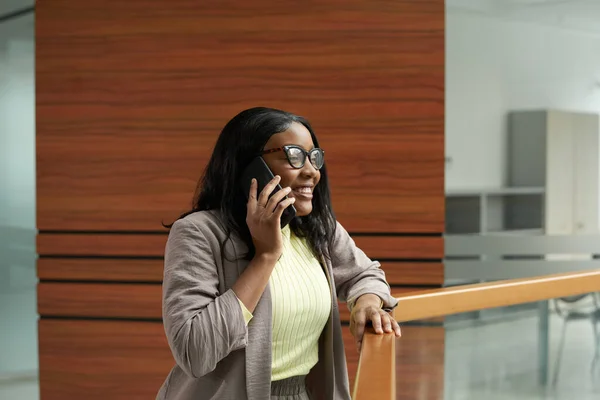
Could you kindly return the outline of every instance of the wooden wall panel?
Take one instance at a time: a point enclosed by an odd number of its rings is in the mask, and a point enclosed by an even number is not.
[[[65,255],[78,256],[93,256],[138,257],[142,256],[163,257],[167,238],[167,234],[141,234],[101,233],[41,233],[37,236],[37,250],[40,255],[49,256],[61,256]],[[439,236],[387,236],[383,237],[375,236],[357,236],[353,238],[357,245],[370,257],[374,259],[413,259],[438,260],[443,258],[443,238]]]
[[[386,275],[386,279],[390,285],[394,286],[407,285],[426,286],[424,285],[438,286],[442,286],[444,282],[444,265],[440,262],[382,262],[382,268]]]
[[[174,364],[165,336],[162,324],[153,322],[62,320],[43,319],[39,321],[39,352],[41,400],[85,399],[90,400],[141,400],[154,399],[161,385]]]
[[[164,335],[162,324],[151,322],[52,320],[44,319],[39,321],[40,342],[39,347],[41,385],[44,389],[43,400],[83,399],[116,400],[148,399],[154,398],[160,386],[173,366],[174,362]],[[351,385],[356,374],[359,355],[348,327],[343,327],[343,336]],[[80,360],[90,360],[83,364]]]
[[[40,3],[36,9],[36,62],[38,225],[41,230],[160,230],[160,220],[170,220],[188,205],[195,183],[206,162],[219,130],[239,110],[261,104],[284,108],[309,117],[327,151],[335,209],[350,231],[391,232],[441,232],[443,228],[444,1],[351,1],[331,0],[298,7],[296,2],[203,2],[179,0],[161,4],[148,0],[117,1],[95,0],[85,1],[59,0]]]
[[[73,281],[96,282],[113,282],[117,281],[124,282],[161,283],[163,276],[163,260],[158,258],[153,259],[85,258],[39,258],[37,264],[38,278],[43,281]],[[427,285],[438,286],[442,285],[444,280],[444,268],[440,262],[390,262],[386,261],[382,263],[382,268],[386,274],[386,278],[390,285],[394,286],[409,285],[423,286]]]
[[[38,278],[42,281],[62,281],[119,282],[130,282],[161,283],[163,278],[163,265],[164,263],[162,259],[130,259],[108,258],[40,258],[37,262],[37,272]]]
[[[38,311],[40,315],[47,316],[109,318],[151,319],[160,320],[162,316],[161,303],[161,284],[134,284],[120,283],[106,284],[84,283],[40,282],[38,286]]]
[[[357,246],[361,248],[369,257],[377,259],[442,259],[444,255],[443,237],[439,236],[433,237],[425,236],[421,237],[375,236],[355,236],[353,238]]]
[[[41,282],[38,286],[38,311],[40,315],[56,317],[82,317],[130,319],[161,319],[161,286],[157,284],[100,283],[62,282]],[[395,287],[391,289],[394,296],[425,289],[429,287],[414,287]],[[339,301],[338,305],[341,321],[350,322],[350,313],[346,304]]]
[[[310,119],[327,154],[334,208],[340,221],[370,257],[380,259],[395,293],[443,283],[443,197],[444,119],[444,0],[403,0],[399,1],[329,0],[302,5],[289,1],[280,2],[225,0],[219,2],[132,0],[55,0],[36,4],[36,81],[38,253],[41,399],[152,399],[172,364],[161,323],[132,319],[160,319],[160,287],[166,231],[160,226],[188,208],[193,191],[221,128],[237,111],[257,105],[273,106],[304,115]],[[351,381],[356,369],[357,355],[347,327],[344,331]],[[347,321],[346,305],[341,305],[342,317]]]
[[[37,235],[37,248],[38,254],[45,256],[99,256],[122,257],[154,257],[158,258],[163,257],[167,238],[167,234],[120,234],[108,232],[108,233],[42,233]]]

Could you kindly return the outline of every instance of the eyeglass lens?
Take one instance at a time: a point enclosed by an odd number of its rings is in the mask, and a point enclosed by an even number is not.
[[[322,150],[318,148],[313,149],[309,152],[306,152],[302,149],[298,147],[287,147],[287,156],[290,163],[294,168],[303,168],[307,155],[309,156],[311,164],[317,169],[323,168],[324,160],[324,154]]]

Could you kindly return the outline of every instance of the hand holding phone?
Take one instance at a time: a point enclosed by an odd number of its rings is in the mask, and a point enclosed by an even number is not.
[[[248,200],[250,200],[251,183],[252,179],[256,179],[258,185],[257,190],[257,200],[261,205],[265,205],[268,199],[280,192],[282,188],[279,184],[279,179],[272,187],[268,185],[274,181],[275,177],[270,169],[262,157],[256,157],[248,166],[243,173],[241,179],[242,189],[246,195]],[[286,201],[286,205],[280,217],[280,226],[282,228],[289,224],[296,215],[296,210],[292,204]],[[283,197],[279,198],[276,204],[288,199],[289,190]],[[264,201],[260,202],[260,196],[264,196]]]
[[[256,179],[252,179],[249,194],[246,222],[250,231],[255,248],[255,255],[264,255],[276,260],[280,257],[283,251],[283,244],[281,230],[281,217],[285,209],[293,204],[296,198],[286,198],[285,196],[290,192],[290,188],[286,188],[278,191],[269,197],[273,190],[278,184],[280,180],[278,176],[268,183],[260,194],[258,194],[258,184]]]

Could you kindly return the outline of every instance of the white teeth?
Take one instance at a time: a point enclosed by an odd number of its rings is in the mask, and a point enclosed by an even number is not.
[[[312,192],[312,188],[310,187],[299,187],[294,190],[300,193],[307,194],[311,194]]]

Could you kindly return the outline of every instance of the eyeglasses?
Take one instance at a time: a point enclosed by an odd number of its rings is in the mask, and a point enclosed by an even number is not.
[[[313,167],[319,171],[324,165],[324,150],[317,148],[307,151],[303,148],[297,145],[285,145],[285,146],[278,148],[263,150],[261,154],[267,154],[280,151],[284,151],[288,161],[293,168],[299,169],[304,167],[307,156],[308,157]]]

